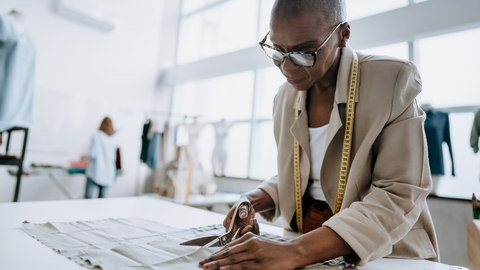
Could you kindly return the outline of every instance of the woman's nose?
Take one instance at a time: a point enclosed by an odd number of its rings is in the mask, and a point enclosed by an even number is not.
[[[287,74],[294,70],[298,69],[300,67],[293,63],[292,60],[288,57],[287,56],[283,62],[284,63],[281,63],[280,67],[285,75],[286,74]]]

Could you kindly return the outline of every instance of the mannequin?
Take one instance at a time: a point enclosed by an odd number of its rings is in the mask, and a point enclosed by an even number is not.
[[[213,124],[215,131],[216,140],[215,145],[212,156],[212,164],[214,175],[219,176],[224,176],[225,169],[227,157],[227,154],[225,145],[229,130],[233,124],[226,122],[223,118],[221,121]]]
[[[15,127],[29,128],[32,124],[33,120],[33,114],[35,59],[35,47],[32,39],[26,30],[25,21],[25,16],[17,10],[13,10],[6,14],[0,14],[0,65],[3,67],[0,76],[0,85],[5,86],[0,89],[0,137],[2,132]]]
[[[13,25],[18,33],[22,33],[26,32],[25,22],[25,18],[23,14],[16,10],[12,10],[9,14],[9,16],[11,19]]]

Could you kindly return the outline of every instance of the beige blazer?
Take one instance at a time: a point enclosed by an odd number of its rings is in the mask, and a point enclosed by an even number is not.
[[[439,260],[436,235],[426,201],[432,186],[424,128],[425,114],[419,107],[415,98],[422,91],[421,79],[415,65],[411,62],[384,56],[365,55],[359,52],[359,78],[356,100],[356,112],[353,131],[353,140],[349,175],[342,210],[323,225],[329,227],[337,233],[353,248],[357,256],[349,257],[360,265],[384,257]],[[290,84],[284,83],[275,97],[273,110],[274,132],[278,150],[278,175],[262,183],[259,188],[268,193],[275,203],[275,209],[261,214],[269,221],[281,217],[285,228],[289,229],[295,211],[293,169],[293,142],[295,137],[300,145],[301,157],[302,192],[305,194],[309,178],[310,166],[310,154],[308,124],[308,117],[306,107],[306,91],[300,91],[299,119],[294,121],[295,102],[298,91],[292,88]],[[352,57],[356,53],[347,45],[342,51],[333,108],[328,129],[326,153],[321,170],[321,185],[328,204],[333,211],[335,205],[343,139],[349,75]]]

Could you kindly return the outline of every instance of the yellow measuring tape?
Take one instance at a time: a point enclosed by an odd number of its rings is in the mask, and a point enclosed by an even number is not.
[[[300,166],[299,145],[298,141],[294,138],[294,175],[295,195],[296,215],[297,227],[299,232],[303,234],[303,223],[302,200],[301,177]],[[300,97],[300,95],[297,96],[295,115],[295,121],[297,121],[299,113],[298,108]]]
[[[349,85],[347,103],[347,109],[344,139],[343,141],[341,163],[340,170],[335,208],[334,215],[340,211],[344,196],[348,177],[348,170],[350,162],[351,143],[353,136],[353,127],[355,112],[355,101],[358,78],[358,60],[354,53],[349,78]],[[303,220],[302,197],[300,165],[299,146],[298,142],[294,137],[294,176],[296,216],[297,226],[299,232],[303,233]],[[300,97],[300,95],[297,96],[295,115],[295,121],[297,120],[299,115],[298,108]]]

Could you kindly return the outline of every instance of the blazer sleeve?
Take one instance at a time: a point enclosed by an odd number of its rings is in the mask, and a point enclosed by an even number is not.
[[[346,257],[346,259],[361,266],[369,262],[389,255],[392,251],[392,246],[406,236],[418,219],[426,204],[426,198],[431,189],[431,178],[428,160],[427,147],[423,125],[425,120],[425,115],[416,102],[415,98],[421,90],[421,81],[416,68],[412,63],[406,63],[399,72],[395,86],[389,119],[373,145],[374,160],[372,166],[372,175],[371,184],[367,194],[359,201],[352,203],[348,208],[344,209],[323,224],[333,230],[349,244],[356,254]]]
[[[279,199],[278,192],[278,180],[277,176],[273,176],[268,180],[264,181],[258,188],[262,190],[268,194],[272,199],[275,205],[275,208],[271,210],[263,212],[259,214],[268,221],[272,222],[276,220],[280,215]]]

